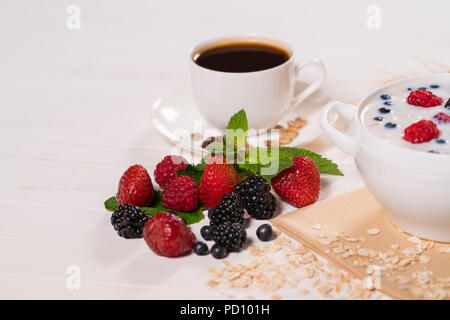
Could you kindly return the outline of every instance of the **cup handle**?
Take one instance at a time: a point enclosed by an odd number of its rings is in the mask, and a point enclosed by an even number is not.
[[[352,120],[354,116],[355,108],[353,105],[346,104],[338,101],[332,101],[325,106],[322,110],[320,116],[320,126],[338,147],[348,154],[354,157],[356,152],[355,143],[353,137],[345,134],[339,131],[332,125],[330,121],[330,117],[337,113],[343,116],[345,119]]]
[[[320,59],[316,58],[315,59],[304,61],[298,62],[295,66],[295,72],[297,79],[302,69],[308,66],[314,66],[318,68],[320,72],[318,78],[303,90],[294,97],[291,105],[291,109],[298,105],[318,89],[322,84],[326,76],[326,69],[323,63]]]

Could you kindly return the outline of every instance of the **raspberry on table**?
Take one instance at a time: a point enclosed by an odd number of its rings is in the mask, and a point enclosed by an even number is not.
[[[165,208],[185,212],[189,212],[197,208],[199,199],[199,191],[198,187],[193,179],[188,176],[176,176],[165,188],[162,193],[162,203]]]
[[[434,119],[440,124],[445,124],[450,123],[450,115],[443,113],[445,112],[441,112],[437,114],[432,118]]]
[[[148,205],[152,201],[154,194],[154,190],[152,182],[150,177],[147,171],[143,166],[137,164],[128,168],[124,173],[121,178],[119,182],[118,191],[116,197],[117,201],[119,205],[124,204],[130,204],[134,206],[138,206],[143,207]]]
[[[405,127],[403,139],[414,144],[423,143],[439,137],[439,131],[435,123],[431,121],[427,120],[422,120],[415,123],[406,128]]]
[[[160,212],[150,218],[147,222],[144,227],[143,233],[145,241],[152,251],[161,256],[174,257],[180,256],[191,251],[196,241],[196,237],[182,219],[173,213],[167,212]]]
[[[146,222],[148,221],[149,217],[146,212],[139,208],[133,206],[129,204],[122,204],[124,205],[119,205],[117,209],[112,213],[111,218],[111,223],[116,231],[117,231],[118,235],[127,239],[136,238],[143,238],[143,229]]]
[[[268,219],[272,218],[276,210],[277,205],[275,197],[270,192],[271,187],[270,186],[266,179],[258,175],[252,175],[236,186],[236,193],[240,198],[249,215],[257,219]]]
[[[169,155],[164,157],[162,161],[157,164],[154,173],[155,180],[159,185],[163,189],[167,187],[170,182],[177,176],[176,173],[177,171],[182,170],[186,168],[188,164],[185,158],[181,156]]]
[[[208,210],[208,217],[210,220],[210,225],[212,226],[220,224],[226,222],[243,224],[244,220],[244,207],[242,202],[236,193],[232,192],[223,196],[222,200],[216,208],[212,208]]]
[[[212,233],[215,244],[226,249],[231,252],[239,251],[241,247],[242,247],[246,240],[246,232],[242,225],[238,223],[223,223],[213,227],[213,231]]]
[[[421,88],[423,89],[416,90],[411,92],[407,98],[407,102],[408,104],[427,108],[441,105],[443,101],[443,99],[435,95],[430,91],[425,90],[427,89]]]

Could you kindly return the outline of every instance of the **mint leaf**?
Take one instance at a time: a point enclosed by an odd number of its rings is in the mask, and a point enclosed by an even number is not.
[[[117,201],[115,196],[113,196],[106,200],[104,203],[105,208],[109,211],[114,211],[116,210],[118,206]]]
[[[155,191],[154,198],[152,202],[151,207],[139,207],[143,210],[149,215],[153,215],[160,212],[167,211],[173,212],[186,221],[188,225],[196,223],[202,220],[204,216],[202,212],[207,208],[200,205],[194,211],[190,212],[186,212],[176,211],[171,209],[167,209],[163,207],[161,197],[162,191]],[[105,208],[109,211],[115,211],[117,208],[117,202],[115,197],[112,197],[105,201]]]
[[[234,114],[230,119],[227,125],[226,129],[235,130],[241,129],[242,130],[246,132],[248,131],[248,123],[247,116],[244,109],[241,109],[241,110]]]
[[[321,174],[343,175],[336,164],[316,153],[304,149],[285,147],[280,147],[278,148],[255,148],[250,150],[246,155],[245,163],[239,164],[240,167],[249,171],[260,174],[268,179],[270,179],[283,170],[289,167],[293,164],[292,159],[297,156],[305,156],[311,158],[317,165]]]
[[[248,123],[247,116],[244,109],[242,109],[231,117],[227,125],[224,140],[225,138],[226,150],[227,154],[229,154],[237,152],[245,145],[247,137],[248,129]]]
[[[184,169],[176,172],[177,176],[188,176],[192,178],[195,182],[198,185],[200,182],[204,169],[204,168],[197,169],[197,166],[194,166],[190,164]]]

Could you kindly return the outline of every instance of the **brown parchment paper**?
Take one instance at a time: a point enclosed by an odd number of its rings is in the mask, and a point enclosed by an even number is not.
[[[335,197],[272,219],[272,223],[283,232],[307,246],[325,258],[362,280],[369,286],[370,284],[394,299],[450,299],[450,244],[441,243],[420,239],[403,232],[389,222],[382,207],[365,187],[357,190]],[[379,234],[370,235],[368,230],[375,234],[379,228]]]

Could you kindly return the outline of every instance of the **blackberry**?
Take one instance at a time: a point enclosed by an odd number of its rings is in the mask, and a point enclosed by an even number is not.
[[[208,216],[210,220],[210,225],[213,226],[221,224],[226,222],[243,224],[244,220],[244,207],[242,202],[238,196],[233,191],[223,196],[222,200],[217,207],[212,209],[208,210]]]
[[[224,223],[214,226],[212,233],[214,242],[217,246],[225,248],[228,252],[238,251],[246,241],[246,232],[242,225],[238,223]]]
[[[146,222],[148,221],[149,217],[146,212],[139,208],[133,206],[129,204],[118,205],[118,207],[111,216],[111,223],[116,231],[117,231],[118,235],[127,239],[136,238],[143,238],[143,229]]]
[[[252,175],[236,186],[236,192],[241,199],[244,205],[244,207],[250,215],[257,219],[269,219],[273,217],[277,206],[275,197],[270,192],[270,186],[266,179],[258,175]]]

